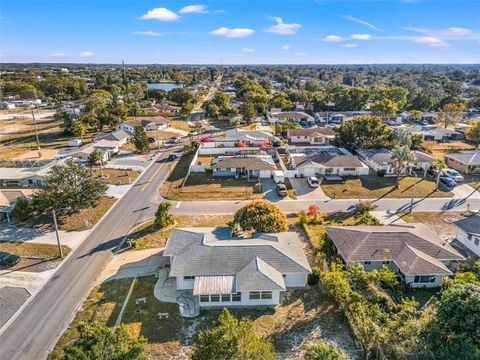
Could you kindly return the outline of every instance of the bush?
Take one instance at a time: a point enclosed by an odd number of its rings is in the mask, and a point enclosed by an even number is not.
[[[312,273],[307,275],[307,284],[311,286],[316,285],[319,283],[320,273],[320,269],[318,268],[313,268],[312,271]]]
[[[302,210],[302,211],[299,212],[298,215],[299,222],[302,224],[308,224],[308,216],[306,212]]]
[[[12,213],[12,217],[20,221],[26,221],[33,217],[33,209],[28,199],[24,197],[19,197],[16,202],[15,207]]]
[[[372,226],[379,225],[381,225],[381,221],[376,217],[375,216],[370,214],[371,213],[364,213],[357,217],[357,218],[361,224]]]
[[[316,344],[309,347],[306,352],[304,358],[306,360],[351,360],[351,357],[345,353],[334,344],[330,342],[324,341],[326,340],[321,340]]]
[[[156,226],[160,229],[162,229],[168,226],[173,224],[175,220],[174,216],[171,214],[169,214],[169,209],[171,208],[172,204],[169,202],[162,202],[164,203],[160,203],[157,211],[155,214],[155,219],[154,221]]]
[[[386,175],[386,171],[384,169],[380,169],[376,172],[377,176],[381,177],[384,177]]]
[[[357,216],[357,217],[369,212],[370,211],[374,210],[376,206],[372,203],[369,201],[364,201],[360,200],[357,204],[354,211],[355,216]]]
[[[213,168],[207,167],[209,168],[205,168],[205,173],[208,175],[212,175],[213,173]]]

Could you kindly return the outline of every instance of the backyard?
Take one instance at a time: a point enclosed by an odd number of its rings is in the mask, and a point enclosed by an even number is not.
[[[344,181],[336,182],[323,181],[321,186],[327,196],[332,198],[349,199],[361,199],[386,198],[410,198],[412,195],[413,185],[415,184],[415,198],[424,198],[428,197],[435,198],[444,198],[453,197],[453,193],[449,191],[443,191],[442,187],[438,190],[435,189],[435,181],[429,180],[419,177],[415,183],[415,178],[411,177],[402,177],[400,180],[400,186],[396,189],[396,177],[382,177],[371,175],[352,178],[345,178]]]

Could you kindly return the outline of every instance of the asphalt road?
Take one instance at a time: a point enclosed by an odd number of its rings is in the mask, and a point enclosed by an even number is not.
[[[55,274],[3,333],[0,337],[0,360],[39,360],[45,358],[73,317],[76,311],[88,294],[96,278],[112,256],[112,250],[118,246],[126,234],[136,225],[143,221],[146,213],[153,214],[161,199],[158,193],[158,188],[168,174],[168,163],[164,161],[168,154],[164,152],[140,177],[129,192],[122,198],[118,202],[96,227],[90,235],[59,269]]]

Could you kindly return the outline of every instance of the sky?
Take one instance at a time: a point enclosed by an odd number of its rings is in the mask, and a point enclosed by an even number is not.
[[[48,1],[0,0],[0,62],[87,63],[119,63],[123,60],[128,64],[344,64],[381,63],[480,63],[480,0],[368,0],[254,1],[250,0],[198,1],[146,1],[136,0],[98,1],[78,0]]]

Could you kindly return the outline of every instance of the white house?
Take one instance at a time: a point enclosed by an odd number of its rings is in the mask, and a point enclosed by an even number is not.
[[[313,145],[328,145],[335,137],[335,133],[332,129],[326,128],[321,128],[314,127],[310,128],[287,129],[287,137],[290,144],[307,143]]]
[[[456,239],[479,257],[480,257],[480,216],[476,215],[477,216],[472,216],[459,220],[454,223],[456,225],[457,229]]]
[[[275,141],[275,137],[273,135],[270,131],[258,130],[246,130],[235,128],[230,130],[226,130],[222,135],[214,138],[215,146],[234,147],[238,146],[255,147],[265,145],[271,145]]]
[[[455,140],[461,135],[457,130],[437,126],[435,125],[429,125],[425,126],[420,126],[404,127],[410,134],[417,134],[422,136],[424,141],[446,141]]]
[[[99,135],[94,138],[95,141],[104,140],[113,141],[111,142],[116,142],[118,147],[121,147],[125,145],[128,141],[128,140],[132,138],[132,135],[122,130],[118,130],[120,131],[114,131],[110,133],[104,134]]]
[[[237,155],[235,156],[221,156],[213,160],[211,166],[213,170],[213,176],[236,177],[245,177],[249,180],[252,180],[260,178],[272,178],[277,167],[271,156],[267,155]]]
[[[267,116],[269,120],[270,123],[280,123],[289,121],[298,122],[304,121],[309,122],[314,122],[314,118],[306,113],[304,112],[297,111],[279,112],[275,112],[271,111]]]
[[[59,160],[12,160],[0,162],[0,185],[5,187],[9,186],[32,187],[46,186],[45,177],[54,165],[61,164],[68,158],[66,158]]]
[[[169,277],[175,277],[177,290],[189,291],[198,299],[200,307],[259,306],[274,306],[280,304],[280,293],[290,288],[302,288],[306,286],[306,275],[312,272],[296,232],[270,233],[255,233],[250,238],[231,237],[231,228],[175,228],[167,241],[163,255],[169,258],[170,266]]]
[[[146,131],[151,131],[164,129],[168,127],[168,123],[165,118],[159,117],[148,119],[143,119],[129,120],[122,123],[116,126],[115,129],[117,131],[124,131],[128,133],[133,134],[136,126],[143,126]]]
[[[466,260],[463,256],[446,242],[441,240],[436,234],[425,225],[420,223],[403,224],[382,226],[327,226],[326,230],[338,253],[346,264],[361,264],[368,272],[375,269],[380,270],[385,265],[400,275],[407,284],[413,287],[437,287],[441,285],[445,277],[452,275],[459,261]]]

